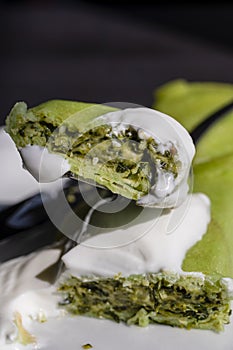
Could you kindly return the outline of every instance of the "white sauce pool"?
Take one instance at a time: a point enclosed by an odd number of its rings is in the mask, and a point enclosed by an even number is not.
[[[144,208],[146,221],[143,220],[129,226],[126,231],[124,227],[115,230],[107,234],[100,234],[89,239],[74,248],[66,254],[63,258],[67,268],[75,275],[85,275],[112,276],[120,272],[125,276],[150,272],[157,272],[161,270],[170,270],[176,272],[181,272],[182,262],[188,249],[201,239],[207,228],[210,218],[210,203],[208,198],[203,194],[196,194],[188,196],[185,202],[177,208],[163,215],[156,217],[153,209],[148,208]],[[142,232],[142,236],[138,238],[138,232]],[[121,244],[122,240],[126,242],[124,245]]]
[[[39,252],[37,252],[18,258],[11,260],[0,265],[0,284],[1,288],[0,301],[1,306],[0,311],[0,348],[7,342],[14,341],[17,337],[17,330],[13,321],[14,319],[15,312],[19,312],[22,315],[23,325],[28,331],[33,320],[40,321],[40,319],[46,319],[50,317],[58,317],[65,312],[57,308],[58,298],[55,293],[56,289],[55,286],[51,286],[49,283],[36,278],[37,275],[57,260],[60,253],[59,249],[46,249]]]

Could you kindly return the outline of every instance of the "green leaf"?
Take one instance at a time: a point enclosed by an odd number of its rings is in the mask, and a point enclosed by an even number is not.
[[[194,160],[194,192],[202,192],[208,195],[211,200],[211,212],[212,218],[207,231],[202,240],[189,250],[183,263],[183,269],[187,271],[199,271],[214,275],[228,276],[233,278],[233,144],[232,140],[233,130],[233,111],[213,124],[201,138],[198,143],[196,151],[196,156]],[[196,126],[210,115],[228,103],[233,100],[233,85],[220,83],[202,82],[194,82],[190,83],[183,80],[176,80],[166,84],[158,89],[155,93],[155,102],[153,107],[174,117],[191,132]]]

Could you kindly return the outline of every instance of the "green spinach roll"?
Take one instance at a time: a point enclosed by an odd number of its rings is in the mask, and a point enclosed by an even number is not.
[[[50,182],[66,174],[103,186],[113,192],[134,200],[141,206],[166,207],[170,208],[179,205],[185,200],[188,190],[188,180],[191,164],[195,151],[192,140],[185,128],[172,118],[158,111],[142,107],[135,108],[117,109],[110,106],[59,100],[52,100],[30,109],[29,110],[24,102],[19,102],[12,109],[6,121],[6,130],[11,136],[20,152],[25,166],[39,182]]]

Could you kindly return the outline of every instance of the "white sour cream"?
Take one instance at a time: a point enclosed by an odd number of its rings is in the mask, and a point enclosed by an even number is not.
[[[176,272],[182,272],[182,263],[188,249],[201,239],[207,228],[210,218],[210,203],[208,198],[203,194],[194,194],[188,196],[184,203],[180,207],[156,217],[154,210],[147,208],[144,209],[147,220],[130,225],[127,229],[123,228],[119,228],[107,234],[100,234],[89,239],[82,244],[77,246],[63,256],[63,261],[72,274],[77,276],[86,275],[111,276],[120,273],[124,276],[135,274],[141,274],[149,272],[158,272],[162,270],[168,270]],[[126,242],[124,245],[121,244],[122,240]],[[140,238],[138,232],[142,233]]]
[[[180,168],[176,180],[172,174],[168,177],[166,173],[158,173],[159,178],[157,182],[151,189],[149,194],[141,198],[137,202],[139,205],[163,208],[171,208],[180,205],[185,199],[189,189],[187,184],[191,165],[195,152],[195,148],[191,137],[184,127],[174,119],[167,115],[156,110],[148,108],[130,108],[108,113],[96,119],[96,124],[111,124],[116,134],[125,130],[130,126],[139,132],[139,137],[141,134],[144,139],[152,136],[159,145],[159,148],[162,153],[171,146],[174,145],[177,152],[177,157],[180,162]]]
[[[0,347],[7,342],[14,341],[17,337],[17,333],[18,331],[13,321],[14,319],[15,312],[19,312],[22,317],[23,325],[27,330],[30,330],[30,325],[33,319],[39,322],[44,321],[49,317],[58,317],[65,312],[57,308],[58,299],[55,286],[50,286],[50,284],[35,277],[58,259],[60,252],[58,249],[46,249],[39,252],[37,252],[18,258],[11,260],[0,265],[0,281],[1,289],[0,300],[1,304],[0,313]]]
[[[47,148],[36,145],[28,145],[19,150],[24,163],[25,168],[33,175],[35,179],[41,183],[46,183],[54,181],[58,179],[64,175],[64,174],[70,170],[70,166],[67,160],[61,156],[57,154],[50,153]]]
[[[22,167],[22,160],[19,153],[16,148],[15,144],[9,135],[5,132],[3,126],[0,130],[0,163],[4,165],[4,171],[0,171],[0,207],[2,204],[3,207],[9,205],[14,204],[39,192],[40,191],[47,194],[51,197],[56,197],[57,194],[61,187],[61,179],[53,182],[39,184],[31,174]]]

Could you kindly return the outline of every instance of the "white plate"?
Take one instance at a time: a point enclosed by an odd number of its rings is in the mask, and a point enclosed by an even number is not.
[[[39,349],[54,350],[65,350],[63,349],[75,350],[82,349],[82,345],[89,343],[93,346],[93,350],[142,350],[146,349],[151,350],[173,350],[177,349],[182,350],[232,350],[233,346],[233,325],[228,325],[223,333],[219,334],[210,331],[190,330],[179,329],[161,325],[151,325],[146,328],[142,328],[135,326],[127,326],[123,324],[117,324],[111,321],[94,319],[85,317],[66,317],[58,320],[52,319],[45,323],[41,324],[33,324],[32,332],[39,337]],[[6,346],[6,350],[17,350],[25,349],[25,346],[12,346]],[[33,347],[27,346],[26,350],[33,349]]]
[[[82,349],[82,345],[89,343],[92,345],[94,350],[130,350],[128,349],[139,350],[149,349],[158,350],[194,350],[198,349],[207,350],[233,350],[233,317],[231,324],[225,327],[225,331],[219,334],[210,331],[190,330],[189,331],[162,325],[152,325],[146,328],[142,328],[135,326],[127,326],[123,324],[117,324],[111,321],[105,320],[100,320],[83,317],[67,317],[69,316],[58,319],[51,319],[42,324],[34,322],[31,329],[32,333],[36,335],[38,339],[38,345],[37,349],[56,350],[65,350],[63,349],[75,350]],[[40,189],[34,180],[26,171],[22,170],[20,159],[9,137],[0,129],[0,161],[4,166],[4,171],[0,171],[0,203],[3,205],[8,205],[36,192]],[[36,349],[33,346],[7,345],[0,349],[14,350],[25,349],[27,350]]]

